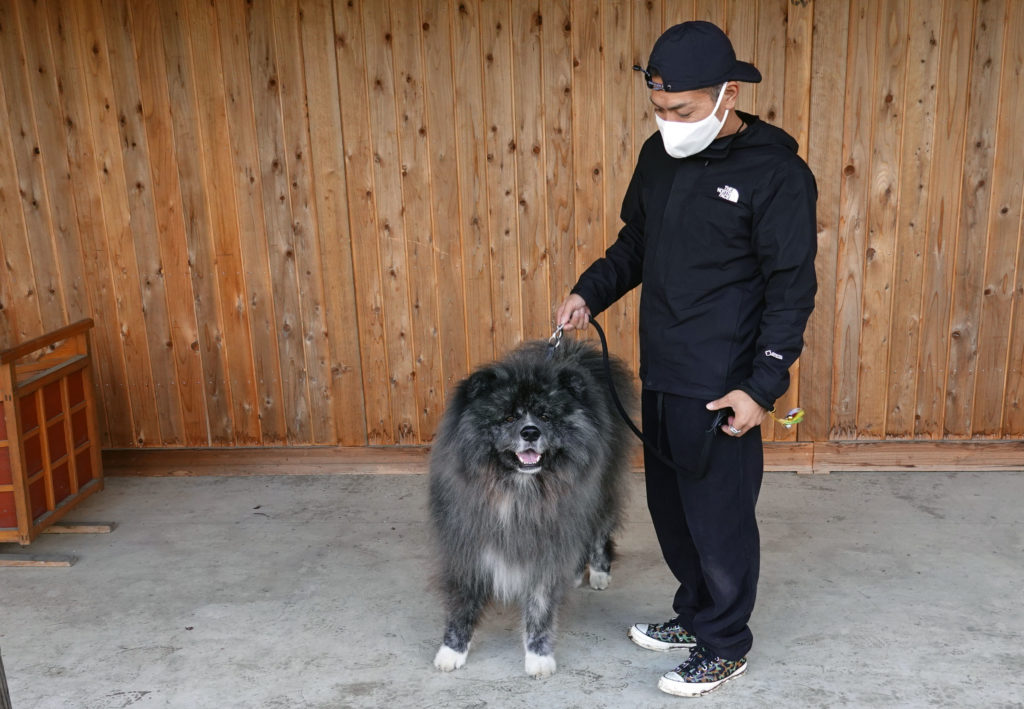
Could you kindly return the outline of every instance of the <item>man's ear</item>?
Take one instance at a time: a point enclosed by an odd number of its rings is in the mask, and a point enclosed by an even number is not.
[[[740,86],[738,82],[734,81],[730,81],[726,83],[722,100],[722,106],[729,110],[733,110],[735,107],[739,96]]]

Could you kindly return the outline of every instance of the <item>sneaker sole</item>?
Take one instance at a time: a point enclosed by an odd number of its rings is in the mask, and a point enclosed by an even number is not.
[[[645,649],[662,652],[665,652],[678,649],[686,649],[693,648],[696,643],[671,643],[657,640],[639,631],[635,626],[631,626],[627,633],[627,637],[639,646]]]
[[[674,696],[691,697],[696,697],[705,695],[717,689],[727,682],[740,676],[746,672],[747,664],[745,663],[739,669],[724,679],[708,683],[690,683],[674,682],[666,679],[664,676],[659,679],[658,689],[666,693]]]

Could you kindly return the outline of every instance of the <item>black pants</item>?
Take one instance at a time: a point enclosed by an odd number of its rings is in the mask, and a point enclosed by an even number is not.
[[[697,469],[706,434],[715,415],[705,409],[706,401],[644,390],[642,397],[643,428],[648,439],[658,442],[659,449],[688,470],[676,471],[645,450],[645,467],[648,505],[664,558],[680,584],[672,605],[682,624],[720,658],[735,660],[744,657],[753,645],[748,622],[754,607],[759,570],[760,548],[755,508],[763,473],[763,456],[760,427],[737,438],[718,431],[710,448],[704,477],[698,477]]]

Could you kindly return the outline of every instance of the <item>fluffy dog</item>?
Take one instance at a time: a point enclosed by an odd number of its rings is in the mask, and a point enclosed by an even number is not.
[[[614,409],[600,353],[584,342],[567,340],[551,353],[545,341],[527,342],[502,360],[479,369],[458,385],[444,414],[430,457],[429,499],[441,555],[441,585],[445,594],[448,617],[443,642],[433,662],[438,669],[450,671],[464,666],[475,624],[491,598],[520,604],[523,613],[526,674],[537,677],[551,675],[557,667],[553,654],[557,611],[567,589],[581,580],[588,564],[591,588],[605,589],[610,581],[611,536],[620,522],[629,452],[629,430]],[[611,368],[616,390],[627,409],[635,408],[635,389],[624,365],[613,358]]]

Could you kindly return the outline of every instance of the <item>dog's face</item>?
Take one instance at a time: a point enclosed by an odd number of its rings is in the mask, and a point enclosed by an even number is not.
[[[465,412],[480,434],[484,435],[490,448],[490,457],[502,470],[525,476],[534,476],[557,465],[559,458],[572,452],[573,447],[584,446],[592,423],[586,411],[591,393],[587,391],[587,382],[579,372],[564,368],[536,366],[510,369],[498,368],[481,370],[470,377],[465,386]]]

